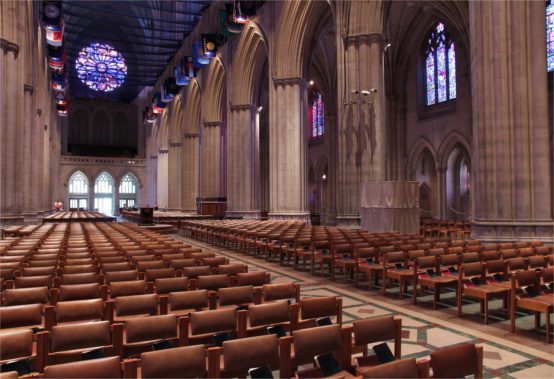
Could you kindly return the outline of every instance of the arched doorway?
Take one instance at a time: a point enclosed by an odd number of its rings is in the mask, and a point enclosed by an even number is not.
[[[458,220],[469,220],[472,214],[470,197],[471,179],[471,166],[469,154],[463,145],[457,144],[449,155],[446,174],[446,198],[447,214],[449,219]]]
[[[70,178],[68,182],[68,200],[69,210],[88,210],[88,198],[89,184],[88,179],[84,173],[80,171],[76,171]]]
[[[136,176],[131,173],[126,173],[122,178],[120,182],[119,189],[119,208],[132,208],[138,206],[138,199],[137,195],[138,183]]]
[[[438,193],[437,188],[437,174],[435,160],[432,154],[428,148],[424,148],[421,152],[417,161],[413,169],[412,178],[419,183],[419,198],[420,216],[423,218],[438,218],[438,204],[437,197]]]
[[[97,177],[95,181],[94,192],[94,210],[110,216],[114,214],[114,181],[112,176],[108,173],[104,171],[100,173]]]

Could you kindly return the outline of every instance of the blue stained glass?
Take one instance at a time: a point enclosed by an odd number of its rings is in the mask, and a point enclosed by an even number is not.
[[[551,0],[546,8],[546,62],[548,71],[554,71],[554,4]]]
[[[110,45],[102,43],[93,43],[80,51],[76,60],[75,65],[79,79],[90,88],[96,91],[104,92],[108,92],[112,91],[118,87],[124,82],[127,72],[127,66],[122,55]]]
[[[438,90],[438,102],[442,102],[447,100],[446,87],[447,87],[446,72],[446,57],[445,48],[442,42],[437,51],[437,68]]]
[[[425,68],[426,84],[426,100],[428,106],[456,98],[456,75],[455,52],[455,46],[448,34],[443,23],[438,23],[431,32],[430,36],[427,40],[428,44],[427,48]]]
[[[315,137],[318,135],[317,124],[317,113],[318,115],[317,108],[317,104],[316,100],[314,100],[312,106],[312,136]]]
[[[434,104],[436,100],[435,87],[435,67],[434,54],[430,54],[427,58],[426,63],[427,88],[427,104],[430,105]]]
[[[455,67],[456,69],[455,56],[455,50],[454,43],[452,43],[449,48],[448,53],[449,80],[449,98],[452,99],[456,98],[456,72]]]
[[[324,135],[324,104],[322,96],[320,92],[315,89],[311,94],[311,129],[311,133],[312,137],[316,137]]]

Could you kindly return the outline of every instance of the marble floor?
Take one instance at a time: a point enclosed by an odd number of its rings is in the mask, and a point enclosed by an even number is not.
[[[454,303],[454,298],[446,293],[438,310],[432,310],[432,295],[423,296],[418,305],[414,305],[410,297],[399,300],[398,295],[392,288],[385,297],[379,290],[368,291],[365,284],[356,289],[351,282],[345,283],[341,277],[333,282],[327,277],[322,278],[286,267],[232,251],[218,248],[191,239],[175,236],[192,244],[228,257],[231,262],[242,262],[248,264],[250,271],[270,271],[273,282],[295,281],[301,283],[301,297],[314,297],[336,295],[343,297],[343,322],[347,324],[357,319],[392,314],[402,317],[403,331],[402,357],[426,358],[434,349],[470,341],[484,346],[484,377],[489,378],[554,378],[554,346],[545,342],[544,320],[541,330],[534,330],[534,317],[522,315],[517,319],[518,333],[510,333],[508,321],[500,300],[490,302],[491,316],[490,325],[485,325],[478,304],[470,302],[464,304],[462,317],[458,317]]]

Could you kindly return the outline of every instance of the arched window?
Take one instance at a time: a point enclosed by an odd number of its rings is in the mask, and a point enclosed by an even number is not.
[[[71,177],[69,181],[69,193],[72,194],[87,194],[88,192],[88,180],[85,175],[81,172],[77,170]]]
[[[137,195],[138,181],[134,175],[130,173],[126,173],[121,180],[119,188],[119,208],[131,208],[137,205]]]
[[[88,178],[80,171],[76,171],[70,178],[68,182],[68,187],[69,197],[68,201],[69,205],[69,209],[87,209],[88,199]]]
[[[309,102],[309,125],[311,125],[311,137],[315,137],[322,136],[325,130],[325,123],[324,102],[320,91],[316,88],[312,87],[310,91]]]
[[[455,45],[445,27],[444,24],[439,22],[430,32],[427,39],[427,44],[425,52],[425,71],[426,93],[426,104],[429,106],[456,98],[456,68]]]
[[[548,71],[554,71],[554,0],[549,0],[546,4],[546,66],[548,67]]]
[[[94,208],[95,210],[107,215],[112,215],[114,210],[113,208],[114,190],[114,181],[111,175],[106,172],[103,172],[98,175],[95,182],[94,189],[95,194],[94,197]]]

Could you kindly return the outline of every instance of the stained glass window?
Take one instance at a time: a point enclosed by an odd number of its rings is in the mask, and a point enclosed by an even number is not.
[[[554,71],[554,1],[549,0],[546,6],[546,65],[549,71]]]
[[[324,104],[322,96],[320,92],[316,89],[312,89],[310,95],[310,108],[309,113],[311,124],[311,136],[314,137],[322,136],[324,133]]]
[[[69,193],[72,194],[87,194],[88,192],[88,180],[85,175],[81,172],[77,170],[71,177],[68,184],[69,188]]]
[[[81,81],[90,88],[96,91],[107,92],[113,91],[123,83],[127,73],[127,66],[122,55],[110,45],[102,43],[93,43],[80,51],[76,60],[75,64],[78,76]]]
[[[456,98],[456,67],[455,44],[451,39],[443,23],[438,23],[432,30],[427,40],[427,44],[425,62],[426,102],[428,106]]]

